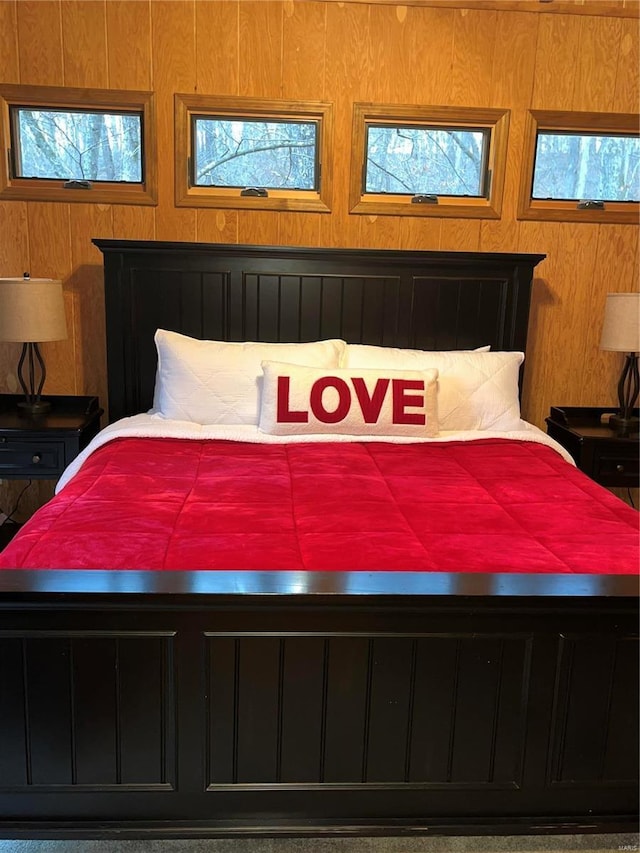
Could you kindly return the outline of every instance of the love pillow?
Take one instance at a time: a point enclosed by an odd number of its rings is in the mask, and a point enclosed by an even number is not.
[[[432,437],[438,434],[437,409],[437,370],[403,371],[360,369],[328,369],[299,366],[281,362],[263,361],[262,366],[264,376],[259,428],[263,432],[276,435],[327,434]]]

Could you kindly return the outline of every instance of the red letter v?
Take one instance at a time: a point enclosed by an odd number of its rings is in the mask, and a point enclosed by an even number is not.
[[[364,379],[355,377],[351,380],[364,418],[365,423],[376,423],[379,417],[380,413],[389,384],[389,379],[380,378],[376,382],[370,398]]]

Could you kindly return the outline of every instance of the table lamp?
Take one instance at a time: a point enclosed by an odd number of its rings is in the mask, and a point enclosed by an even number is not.
[[[22,278],[0,278],[0,341],[19,342],[23,344],[17,369],[18,379],[25,397],[17,406],[25,413],[33,415],[45,413],[51,408],[51,403],[40,398],[46,375],[45,364],[38,346],[40,342],[67,339],[67,334],[62,281],[49,279],[31,279],[26,272]]]
[[[638,365],[638,352],[640,348],[640,293],[609,293],[606,300],[605,313],[600,346],[604,350],[626,352],[625,362],[618,384],[619,411],[609,419],[610,426],[623,434],[627,434],[638,429],[638,418],[633,416],[633,410],[637,400],[640,387]]]

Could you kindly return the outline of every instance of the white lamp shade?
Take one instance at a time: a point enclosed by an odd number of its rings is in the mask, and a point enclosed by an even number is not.
[[[609,293],[606,300],[605,313],[600,346],[604,350],[629,352],[640,352],[640,293]]]
[[[67,333],[62,282],[58,280],[46,279],[0,278],[0,340],[16,342],[40,342],[67,339]]]

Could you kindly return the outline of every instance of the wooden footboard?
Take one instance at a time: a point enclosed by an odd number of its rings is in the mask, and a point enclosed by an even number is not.
[[[378,832],[578,831],[636,829],[638,794],[637,579],[625,578],[382,574],[7,572],[0,576],[0,836],[70,835],[183,834]]]

